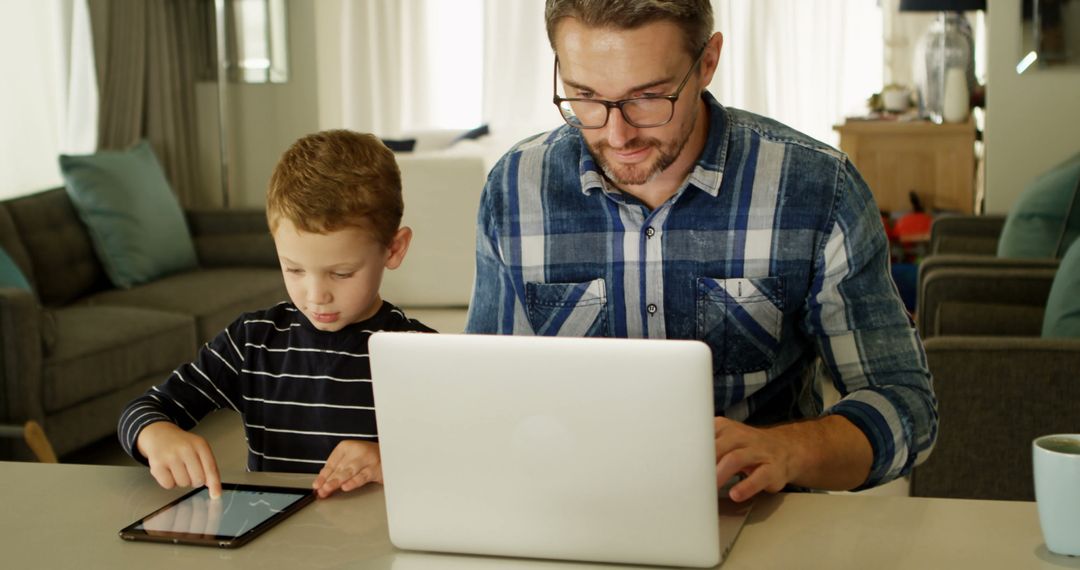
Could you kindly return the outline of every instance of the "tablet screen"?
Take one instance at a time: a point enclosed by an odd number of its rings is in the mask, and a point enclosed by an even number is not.
[[[120,534],[125,538],[165,539],[171,542],[197,542],[212,541],[219,544],[244,537],[262,526],[266,528],[312,500],[313,496],[311,490],[267,487],[236,484],[223,484],[222,496],[215,500],[210,498],[206,487],[197,489],[131,525]]]

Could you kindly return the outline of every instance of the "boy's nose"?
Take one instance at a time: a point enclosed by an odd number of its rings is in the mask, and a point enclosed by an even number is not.
[[[314,284],[308,288],[307,297],[308,302],[312,304],[319,305],[328,303],[333,299],[329,289],[321,284]]]

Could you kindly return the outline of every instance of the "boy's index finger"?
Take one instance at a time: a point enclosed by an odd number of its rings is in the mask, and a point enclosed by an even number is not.
[[[209,494],[212,499],[220,499],[222,492],[222,486],[218,469],[214,456],[211,450],[207,449],[200,449],[200,459],[203,465],[203,469],[206,479],[206,484]]]

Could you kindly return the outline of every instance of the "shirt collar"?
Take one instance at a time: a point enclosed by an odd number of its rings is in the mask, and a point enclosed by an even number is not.
[[[687,179],[687,183],[713,196],[718,196],[723,177],[723,169],[729,149],[729,139],[727,135],[728,119],[728,112],[709,91],[705,91],[702,96],[708,108],[709,131],[703,150]],[[596,163],[580,130],[574,129],[580,145],[579,171],[582,193],[588,195],[597,189],[613,195],[620,194],[613,186],[608,185],[599,167]]]

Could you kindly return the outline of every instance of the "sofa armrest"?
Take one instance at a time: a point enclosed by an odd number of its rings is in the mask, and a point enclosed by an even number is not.
[[[429,307],[464,307],[470,303],[475,269],[476,215],[486,177],[484,157],[478,152],[458,153],[452,149],[445,152],[423,152],[397,156],[402,178],[405,210],[401,225],[412,227],[413,237],[407,256],[399,268],[384,273],[381,291],[385,299],[399,306],[408,308]]]
[[[44,312],[32,292],[11,288],[0,288],[0,340],[2,344],[3,356],[0,366],[0,419],[3,423],[22,422],[28,420],[43,421],[44,414],[42,406],[42,363],[43,355],[42,320]]]
[[[946,216],[936,219],[931,227],[930,254],[947,253],[986,255],[996,255],[997,245],[1005,220],[1003,215],[982,216]]]
[[[929,496],[1030,501],[1034,499],[1030,459],[1031,441],[1037,436],[1051,433],[1074,432],[1080,421],[1080,382],[1076,382],[1075,371],[1080,369],[1080,339],[1066,339],[967,337],[939,337],[925,340],[925,348],[939,406],[940,430],[934,451],[925,463],[913,471],[911,493],[915,496]]]
[[[943,312],[941,306],[950,303],[961,303],[985,305],[985,310],[991,310],[994,306],[1013,305],[1041,308],[1045,306],[1056,269],[1046,268],[1004,269],[1000,270],[980,268],[942,268],[931,273],[920,283],[916,312],[916,319],[919,332],[924,339],[941,334],[943,326],[937,319]],[[972,331],[986,334],[990,331]]]
[[[919,264],[920,282],[922,277],[938,269],[947,268],[1011,269],[1057,269],[1061,260],[1049,258],[1003,258],[977,255],[955,254],[936,254],[925,257]]]
[[[186,212],[188,224],[191,231],[200,265],[205,267],[248,266],[277,267],[279,263],[271,234],[267,224],[265,211],[260,209],[240,209],[236,210],[190,210]]]

